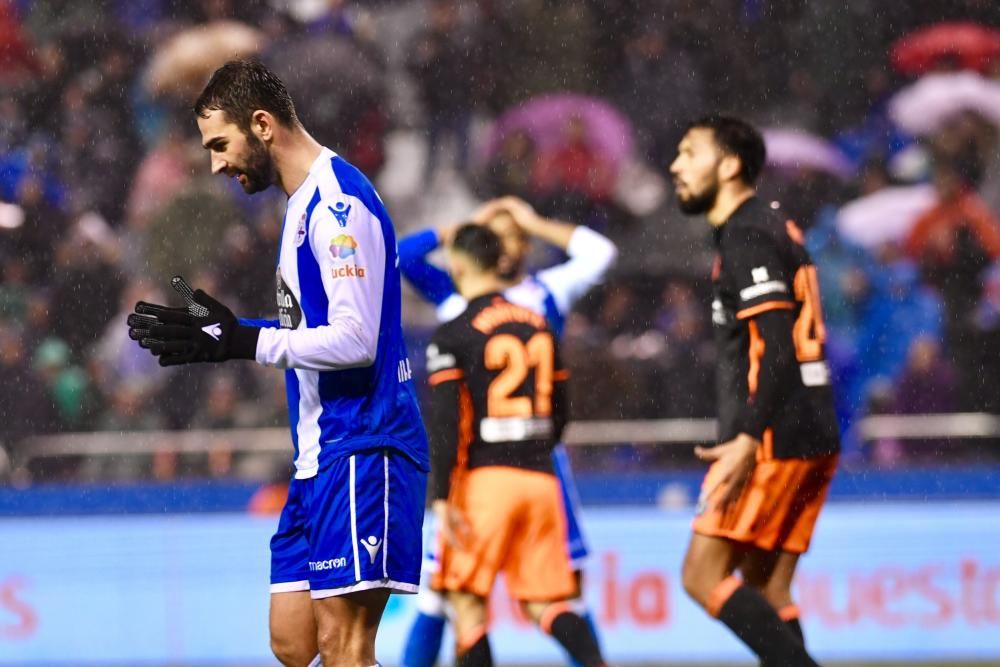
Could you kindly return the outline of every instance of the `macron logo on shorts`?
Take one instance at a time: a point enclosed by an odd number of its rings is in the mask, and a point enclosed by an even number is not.
[[[374,536],[370,536],[366,539],[358,540],[370,556],[370,563],[373,564],[382,542]]]
[[[338,569],[346,566],[348,560],[344,557],[318,561],[309,561],[308,563],[310,571],[320,571],[334,569]]]

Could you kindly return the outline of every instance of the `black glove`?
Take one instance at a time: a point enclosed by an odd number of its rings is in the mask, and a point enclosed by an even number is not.
[[[181,276],[175,276],[171,281],[173,288],[182,295],[187,305],[182,309],[141,302],[136,303],[135,312],[127,318],[130,338],[138,341],[141,347],[148,349],[158,358],[161,367],[198,362],[219,362],[231,359],[255,359],[260,328],[241,325],[235,315],[225,306],[201,290],[193,291]]]

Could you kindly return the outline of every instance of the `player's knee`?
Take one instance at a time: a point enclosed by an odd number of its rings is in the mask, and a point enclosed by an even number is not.
[[[762,595],[774,609],[779,610],[793,604],[793,600],[790,588],[782,584],[769,583],[758,589]]]
[[[546,609],[551,603],[539,602],[522,601],[520,605],[522,612],[527,619],[538,625]]]
[[[704,606],[713,587],[713,583],[708,581],[703,571],[693,559],[687,558],[684,562],[682,569],[682,585],[686,593],[695,601],[700,605]]]
[[[285,667],[307,667],[316,655],[316,651],[312,648],[303,646],[300,642],[296,642],[286,637],[272,635],[270,641],[271,650],[277,660]]]

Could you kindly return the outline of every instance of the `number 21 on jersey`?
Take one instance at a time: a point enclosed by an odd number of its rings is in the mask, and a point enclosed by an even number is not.
[[[550,416],[552,411],[553,376],[555,361],[555,352],[552,333],[543,331],[534,334],[526,343],[512,334],[499,334],[490,338],[485,347],[484,362],[487,369],[500,371],[488,388],[487,403],[488,416],[500,418],[507,417],[529,418]],[[525,383],[531,370],[534,375],[534,385],[528,395],[514,395]]]

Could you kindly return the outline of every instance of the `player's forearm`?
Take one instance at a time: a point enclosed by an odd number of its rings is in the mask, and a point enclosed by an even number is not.
[[[399,239],[398,252],[400,272],[423,297],[438,306],[454,292],[454,286],[448,274],[429,262],[426,257],[440,245],[440,235],[434,230],[425,230]]]
[[[375,360],[377,344],[377,324],[373,331],[348,318],[338,318],[331,324],[318,327],[295,330],[262,328],[257,342],[256,361],[267,366],[305,370],[324,371],[370,366]]]
[[[617,258],[617,249],[613,242],[602,235],[586,227],[580,226],[575,228],[566,251],[570,259],[566,262],[538,273],[537,277],[551,292],[561,312],[565,313],[569,311],[575,301],[603,280]]]
[[[557,247],[564,251],[568,251],[572,237],[579,226],[574,224],[538,216],[533,219],[530,225],[526,225],[526,231],[532,236]]]
[[[591,273],[589,277],[597,283],[601,280],[617,259],[617,247],[610,239],[587,227],[577,226],[574,231],[566,250],[569,257],[574,259],[578,258],[586,260],[588,269]]]
[[[755,345],[762,346],[762,350],[751,350],[751,356],[760,355],[756,372],[751,367],[751,393],[738,418],[738,431],[762,441],[764,431],[769,427],[788,387],[796,381],[797,363],[791,333],[794,320],[790,312],[785,310],[773,310],[754,317],[751,325],[756,327],[759,337]]]

